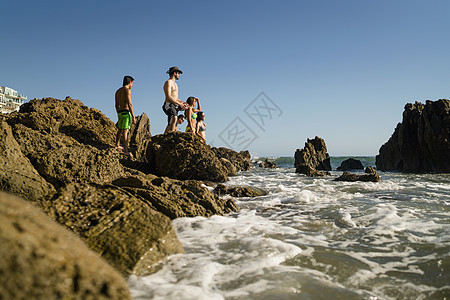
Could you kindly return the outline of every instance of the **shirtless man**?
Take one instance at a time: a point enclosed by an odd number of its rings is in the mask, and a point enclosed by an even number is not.
[[[128,150],[128,132],[131,126],[131,122],[136,123],[136,120],[131,99],[132,99],[131,89],[135,80],[130,76],[124,76],[123,82],[123,86],[116,91],[115,96],[115,105],[116,111],[118,115],[118,121],[117,125],[118,131],[116,135],[116,149],[123,149],[120,145],[120,141],[122,141],[125,156],[133,157],[131,153]]]
[[[178,98],[178,87],[175,81],[179,79],[181,74],[183,73],[178,67],[174,66],[169,69],[166,73],[169,74],[169,79],[165,83],[163,88],[165,95],[165,101],[163,106],[163,110],[168,117],[168,124],[165,130],[165,133],[176,131],[176,127],[178,119],[177,115],[179,110],[184,110],[189,106],[184,102]]]

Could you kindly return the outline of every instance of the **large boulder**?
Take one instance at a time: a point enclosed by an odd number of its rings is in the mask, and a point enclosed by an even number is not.
[[[34,99],[22,105],[18,114],[10,122],[18,122],[36,131],[42,131],[50,134],[59,133],[70,137],[82,144],[91,146],[100,149],[105,149],[114,146],[117,129],[115,127],[114,123],[99,110],[85,106],[81,101],[68,97],[62,101],[54,98]]]
[[[32,165],[29,160],[22,152],[19,145],[13,136],[11,128],[5,121],[0,120],[0,176],[0,190],[6,191],[35,202],[47,195],[52,195],[55,191],[54,187],[42,178]]]
[[[149,174],[144,177],[133,175],[127,176],[116,180],[112,183],[129,192],[160,212],[171,218],[203,216],[208,217],[214,215],[222,215],[239,210],[232,199],[224,200],[212,193],[201,182],[192,180],[186,181],[173,180],[166,177],[159,177]]]
[[[45,132],[34,130],[21,124],[15,124],[13,127],[14,135],[20,146],[21,151],[31,162],[40,175],[55,186],[62,186],[71,182],[90,182],[100,184],[108,183],[124,174],[124,169],[120,161],[120,154],[111,148],[100,150],[89,145],[85,145],[80,143],[71,137],[57,133],[49,134]]]
[[[72,233],[51,220],[37,208],[14,196],[0,192],[0,271],[2,278],[0,285],[0,299],[131,299],[126,282],[121,275],[105,262],[99,255],[88,249],[84,243]]]
[[[361,162],[360,160],[349,158],[341,163],[341,165],[336,169],[339,170],[345,171],[354,170],[360,170],[364,169],[364,167]]]
[[[123,274],[135,273],[140,274],[145,273],[148,267],[170,255],[183,252],[181,244],[177,238],[170,219],[161,213],[154,210],[151,206],[130,194],[129,192],[113,186],[106,186],[72,183],[61,189],[55,197],[47,201],[43,201],[40,205],[45,212],[53,219],[69,228],[84,240],[90,248],[98,252],[118,270]]]
[[[324,140],[316,136],[314,139],[307,139],[304,149],[297,149],[294,156],[295,160],[294,164],[297,173],[301,173],[306,174],[305,171],[307,170],[314,169],[318,170],[331,171],[330,157],[327,152],[327,148]]]
[[[218,158],[224,158],[228,160],[235,166],[238,171],[245,171],[249,170],[252,166],[251,157],[249,151],[243,151],[237,152],[233,150],[223,147],[215,148],[217,147],[213,147],[211,148]]]
[[[150,163],[152,172],[159,176],[165,176],[173,179],[188,180],[207,180],[217,182],[224,182],[228,180],[228,171],[221,163],[218,158],[208,145],[205,144],[201,138],[190,133],[176,132],[170,132],[170,133],[153,136],[148,145],[147,153],[147,161]]]
[[[399,123],[389,141],[380,148],[379,153],[376,157],[376,163],[377,169],[387,171],[391,170],[407,172],[427,172],[446,173],[450,172],[450,100],[444,99],[436,101],[428,101],[424,104],[417,102],[415,104],[409,103],[405,106],[402,123]]]

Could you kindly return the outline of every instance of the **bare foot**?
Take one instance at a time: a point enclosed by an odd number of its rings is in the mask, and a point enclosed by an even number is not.
[[[113,149],[117,150],[121,150],[124,148],[121,146],[117,146]]]

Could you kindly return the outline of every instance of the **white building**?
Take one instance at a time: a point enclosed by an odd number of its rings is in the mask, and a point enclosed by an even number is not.
[[[27,97],[20,94],[20,96],[17,91],[16,91],[10,88],[0,86],[0,113],[9,113],[11,112],[18,111],[20,106],[24,103],[25,100],[27,100]]]

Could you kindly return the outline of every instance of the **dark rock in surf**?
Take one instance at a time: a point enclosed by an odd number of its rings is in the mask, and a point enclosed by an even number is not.
[[[406,172],[423,172],[446,173],[450,173],[450,100],[444,99],[436,101],[427,100],[425,105],[419,102],[406,104],[403,114],[403,118],[402,123],[399,123],[389,141],[380,148],[379,153],[376,157],[376,163],[377,169],[387,171],[392,170]]]
[[[247,186],[226,186],[222,184],[218,184],[216,188],[214,189],[214,193],[218,194],[220,196],[226,195],[230,195],[233,197],[256,197],[260,196],[267,195],[267,192],[261,189],[253,187]]]
[[[347,171],[352,170],[360,170],[364,169],[364,168],[360,160],[349,158],[341,163],[340,167],[337,168],[337,170]]]
[[[274,162],[270,161],[267,159],[266,159],[258,165],[262,168],[278,168],[278,167]]]
[[[376,173],[361,174],[357,174],[346,172],[344,172],[341,176],[335,179],[334,181],[344,181],[353,182],[357,181],[370,182],[377,182],[381,181],[381,179],[379,175],[375,172]]]
[[[307,139],[304,149],[297,149],[294,156],[295,160],[294,164],[297,173],[301,173],[311,176],[307,174],[313,174],[312,170],[318,170],[331,171],[330,157],[327,151],[326,145],[324,140],[316,136],[314,139]]]

